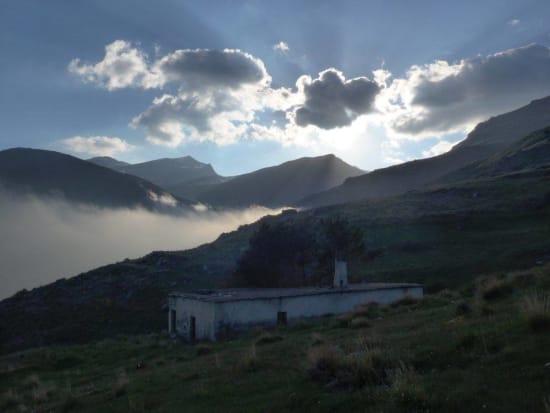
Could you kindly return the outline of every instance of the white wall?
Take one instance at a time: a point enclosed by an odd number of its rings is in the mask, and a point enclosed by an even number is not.
[[[317,317],[327,314],[338,314],[352,311],[357,305],[372,302],[377,302],[381,304],[388,304],[398,300],[407,295],[417,298],[421,298],[423,294],[422,287],[401,288],[363,291],[351,291],[339,293],[333,293],[317,295],[264,299],[245,300],[217,303],[215,314],[216,334],[241,329],[243,325],[260,324],[277,324],[277,312],[286,312],[288,320],[310,317]]]
[[[176,310],[176,334],[188,340],[190,331],[190,321],[192,316],[195,317],[195,335],[196,339],[206,339],[215,340],[215,310],[214,303],[196,300],[184,299],[176,297],[169,297],[169,309]],[[170,311],[167,319],[170,325]]]

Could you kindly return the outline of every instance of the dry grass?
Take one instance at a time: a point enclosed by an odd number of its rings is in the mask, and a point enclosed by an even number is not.
[[[370,327],[370,323],[368,319],[369,318],[363,317],[352,318],[350,325],[353,328],[361,328]]]
[[[3,394],[2,395],[0,401],[0,408],[1,410],[5,410],[10,409],[16,406],[20,403],[20,398],[16,391],[13,389],[9,389]]]
[[[390,395],[393,401],[405,411],[425,411],[429,406],[429,397],[427,392],[421,381],[420,376],[415,372],[413,368],[402,363],[393,371],[391,379]]]
[[[238,366],[241,370],[249,372],[257,371],[261,365],[260,357],[259,359],[257,348],[255,343],[243,352],[240,362],[239,361]]]
[[[125,370],[121,369],[118,373],[112,387],[112,390],[114,397],[120,397],[127,393],[128,388],[130,381],[128,376]]]
[[[521,309],[527,321],[529,327],[532,331],[537,332],[547,331],[550,330],[550,295],[535,291],[524,296],[521,305]]]
[[[311,348],[308,354],[308,370],[312,379],[325,385],[325,387],[332,389],[341,389],[360,388],[366,385],[376,385],[385,383],[385,369],[380,361],[379,351],[371,348],[365,348],[361,350],[347,354],[340,348],[333,345],[324,344]]]
[[[276,335],[266,331],[265,331],[261,333],[256,341],[256,345],[263,345],[272,343],[283,340],[283,337],[279,335]]]

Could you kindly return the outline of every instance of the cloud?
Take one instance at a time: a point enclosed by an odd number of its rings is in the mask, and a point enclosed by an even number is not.
[[[288,44],[286,42],[282,41],[281,41],[274,45],[273,46],[273,50],[282,54],[286,54],[290,49]]]
[[[152,70],[149,63],[147,54],[136,48],[132,47],[132,43],[122,40],[117,40],[112,43],[105,46],[105,56],[102,61],[95,64],[91,64],[81,63],[80,59],[73,59],[68,66],[68,71],[80,77],[85,83],[92,83],[112,91],[118,89],[130,87],[134,87],[147,89],[159,87],[163,83],[161,75]]]
[[[201,206],[197,206],[198,211],[181,216],[165,215],[138,209],[104,209],[70,204],[61,200],[30,197],[11,197],[0,190],[0,226],[2,230],[0,245],[0,300],[23,288],[32,288],[103,265],[129,258],[137,258],[155,250],[184,250],[215,240],[221,233],[235,230],[241,225],[254,222],[265,215],[281,212],[264,208],[251,208],[226,212],[205,211]]]
[[[70,151],[74,153],[83,154],[94,156],[113,156],[118,153],[125,152],[136,148],[119,137],[95,136],[88,137],[76,136],[74,137],[68,138],[61,141],[62,145]]]
[[[518,19],[513,19],[508,22],[508,24],[511,26],[516,26],[520,24],[520,20]]]
[[[153,65],[162,74],[166,82],[171,81],[177,81],[185,83],[186,88],[195,90],[216,87],[223,87],[233,89],[237,89],[246,84],[261,84],[268,86],[271,80],[262,61],[249,54],[237,49],[212,50],[204,49],[187,49],[176,51],[162,58]]]
[[[534,99],[541,98],[550,94],[550,48],[533,44],[527,46],[500,52],[489,56],[464,59],[454,64],[444,61],[437,61],[427,65],[410,67],[405,78],[393,80],[388,88],[383,91],[377,107],[387,115],[391,127],[395,132],[420,138],[470,129],[475,124],[491,116],[512,110]]]
[[[297,89],[305,96],[305,101],[294,111],[295,123],[300,126],[314,125],[323,129],[330,129],[349,125],[360,115],[369,113],[374,110],[373,104],[376,96],[380,90],[380,84],[363,77],[346,80],[343,73],[333,68],[331,68],[319,73],[319,77],[314,79],[306,75],[300,77],[297,82]]]
[[[451,142],[443,140],[440,141],[430,148],[422,152],[423,157],[431,157],[435,156],[440,155],[447,152],[452,149],[452,148],[456,143]]]
[[[343,73],[332,68],[319,73],[319,77],[314,79],[306,75],[300,77],[296,83],[298,90],[305,96],[305,101],[294,112],[296,124],[300,126],[314,125],[322,129],[331,129],[350,125],[358,116],[374,111],[373,105],[374,99],[380,90],[380,86],[375,82],[363,77],[346,80]]]

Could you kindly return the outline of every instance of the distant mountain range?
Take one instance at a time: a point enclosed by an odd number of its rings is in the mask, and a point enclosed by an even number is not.
[[[117,171],[137,176],[156,184],[168,191],[184,198],[196,200],[215,207],[244,207],[254,205],[273,207],[288,206],[308,195],[339,185],[347,178],[360,175],[364,173],[361,169],[351,166],[333,155],[326,155],[317,157],[306,157],[294,160],[275,166],[265,168],[249,173],[232,177],[223,177],[217,174],[210,164],[201,163],[189,156],[172,159],[168,158],[130,165],[112,158],[102,157],[89,159],[89,161],[111,168]]]
[[[467,138],[446,153],[435,157],[413,161],[381,169],[356,177],[349,178],[340,186],[315,194],[306,197],[296,204],[300,206],[313,207],[386,197],[403,193],[436,182],[444,176],[469,164],[486,159],[516,141],[521,139],[532,132],[550,125],[550,96],[533,102],[519,109],[490,119],[477,125]]]
[[[64,154],[52,151],[21,148],[0,151],[0,187],[12,193],[62,198],[70,202],[90,204],[102,207],[121,207],[128,208],[141,207],[152,210],[170,210],[176,207],[189,207],[190,202],[173,196],[165,190],[143,179],[131,175],[120,173],[104,167]]]

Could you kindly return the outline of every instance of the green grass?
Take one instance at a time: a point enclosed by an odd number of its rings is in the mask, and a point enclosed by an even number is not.
[[[550,376],[544,367],[550,346],[550,329],[531,330],[528,315],[540,311],[550,290],[550,265],[519,273],[509,274],[506,278],[514,287],[511,293],[494,297],[490,302],[493,314],[483,314],[482,284],[489,276],[459,290],[448,290],[396,307],[360,306],[342,324],[334,317],[298,323],[269,331],[251,332],[228,341],[193,346],[172,340],[161,334],[120,337],[84,345],[37,349],[3,356],[0,360],[0,408],[3,412],[30,411],[54,411],[113,412],[117,411],[188,412],[274,412],[307,411],[461,412],[466,411],[502,412],[544,412],[549,396]],[[353,319],[368,320],[368,328],[352,328]],[[467,306],[467,311],[456,309]]]

